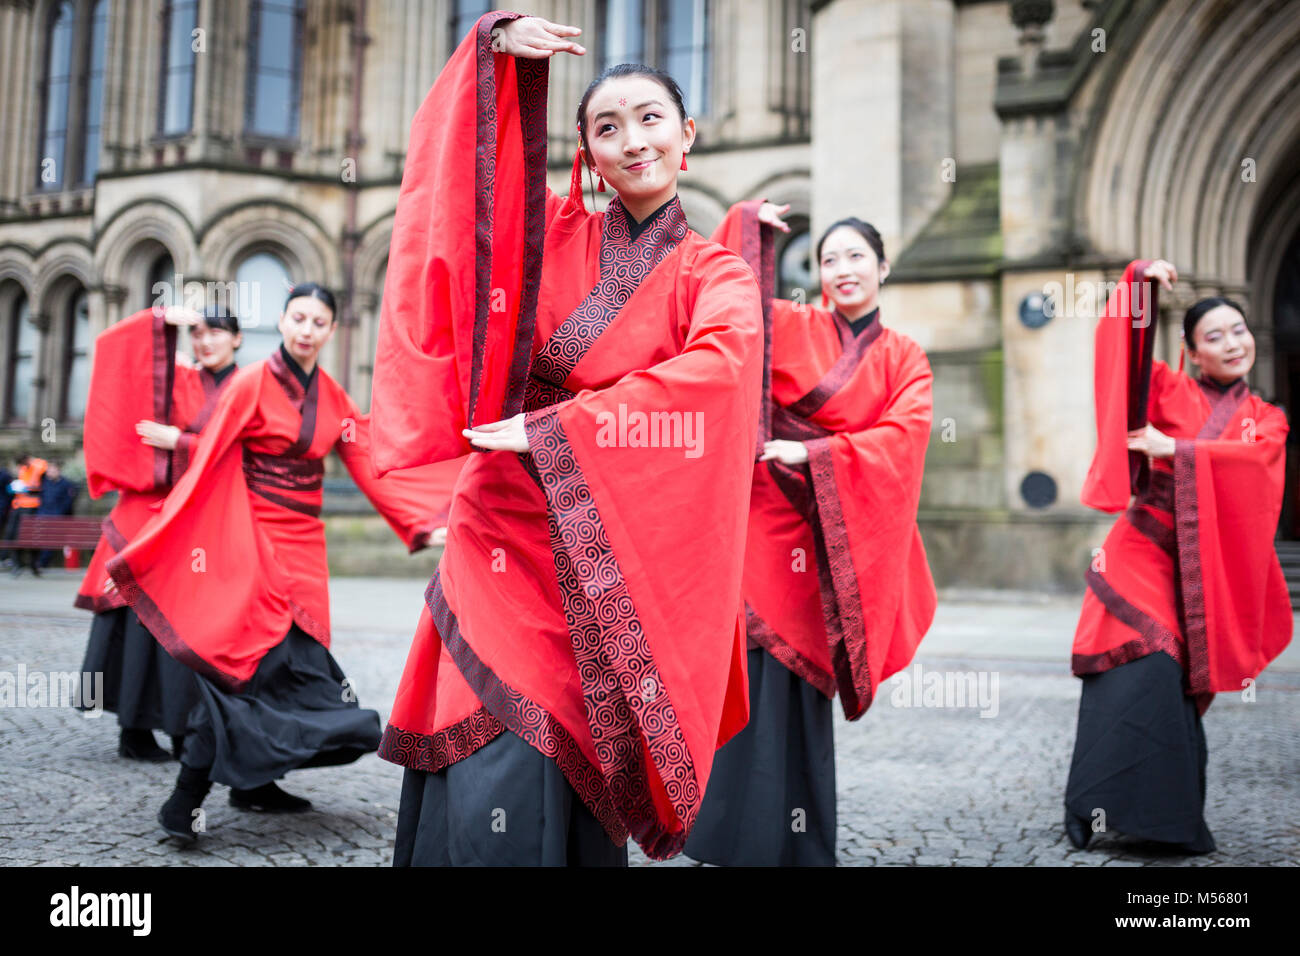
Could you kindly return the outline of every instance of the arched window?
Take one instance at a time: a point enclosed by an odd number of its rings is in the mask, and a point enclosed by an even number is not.
[[[5,398],[5,418],[12,422],[26,422],[29,418],[33,402],[37,361],[38,331],[30,320],[30,309],[26,294],[19,294],[9,309],[10,357],[7,394]]]
[[[236,279],[238,304],[236,310],[243,333],[243,342],[237,358],[241,366],[268,357],[277,350],[281,341],[278,322],[290,283],[288,268],[280,258],[270,252],[260,251],[243,258],[236,270]]]
[[[777,285],[776,294],[779,298],[796,299],[795,289],[802,289],[803,301],[807,302],[820,287],[819,271],[815,269],[812,260],[813,246],[807,218],[802,216],[791,216],[786,221],[790,228],[790,232],[784,243],[779,246],[777,252]]]
[[[64,399],[61,419],[65,421],[80,421],[84,419],[90,374],[90,344],[91,340],[87,292],[80,290],[71,299],[66,318],[64,346]]]
[[[79,180],[84,184],[92,183],[98,170],[102,108],[103,101],[108,19],[108,0],[97,0],[93,7],[90,31],[90,48],[85,79],[82,162]]]
[[[69,123],[70,100],[73,64],[74,4],[68,0],[51,8],[50,19],[47,26],[45,71],[42,86],[42,130],[38,168],[38,187],[42,189],[61,189],[67,180],[65,169]]]
[[[155,259],[148,272],[144,301],[147,307],[158,305],[163,307],[182,303],[182,290],[174,288],[177,280],[173,259],[169,253],[164,252]]]
[[[245,107],[245,131],[254,135],[290,140],[297,138],[299,130],[303,6],[301,0],[251,0],[247,91]]]
[[[162,11],[163,25],[162,34],[164,43],[160,84],[158,131],[163,137],[188,133],[192,125],[195,60],[193,45],[193,34],[198,22],[198,0],[165,0]]]

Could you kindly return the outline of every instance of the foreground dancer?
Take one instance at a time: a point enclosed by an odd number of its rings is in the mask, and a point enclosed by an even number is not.
[[[89,492],[93,498],[115,490],[119,499],[104,522],[104,529],[74,603],[95,613],[81,670],[104,675],[104,700],[84,703],[116,712],[120,727],[119,756],[158,763],[170,757],[153,736],[154,729],[171,735],[173,757],[178,759],[187,719],[198,694],[192,671],[171,657],[143,625],[118,591],[108,588],[106,565],[155,513],[157,505],[190,464],[199,435],[236,370],[235,353],[242,341],[237,316],[217,305],[200,313],[176,306],[142,311],[112,326],[97,338],[85,421],[85,455]],[[177,328],[189,325],[198,369],[175,361]]]
[[[695,132],[675,81],[640,65],[615,67],[593,81],[578,108],[580,145],[567,200],[549,193],[544,180],[547,55],[581,52],[576,28],[489,13],[457,49],[414,120],[392,244],[375,374],[376,457],[381,470],[449,458],[475,446],[452,499],[446,552],[432,581],[380,754],[406,768],[396,837],[395,864],[626,864],[628,833],[655,859],[679,852],[695,820],[716,749],[745,723],[744,642],[740,589],[749,485],[757,444],[763,345],[760,295],[753,275],[737,256],[689,231],[675,192]],[[579,178],[584,164],[616,193],[602,215],[585,210]]]
[[[196,673],[201,698],[187,729],[176,790],[158,813],[162,828],[174,837],[194,840],[193,819],[213,780],[232,786],[231,803],[242,808],[287,811],[306,809],[310,802],[281,791],[273,782],[292,769],[350,762],[377,748],[380,732],[377,713],[360,709],[354,692],[329,651],[330,628],[326,542],[320,514],[324,456],[334,448],[359,487],[413,552],[426,544],[434,528],[422,474],[410,472],[377,478],[370,463],[369,419],[318,365],[319,352],[334,332],[336,317],[332,294],[312,282],[293,288],[278,325],[284,340],[277,354],[238,373],[220,402],[196,450],[192,464],[153,518],[107,567],[122,595],[171,655]]]
[[[936,593],[915,519],[932,419],[931,370],[923,350],[912,339],[881,325],[878,290],[890,271],[882,240],[871,224],[852,217],[830,225],[816,247],[825,309],[779,299],[771,302],[771,439],[754,471],[744,574],[751,721],[719,754],[699,819],[684,852],[703,862],[739,865],[834,865],[836,835],[836,794],[831,700],[837,693],[848,720],[862,718],[883,681],[910,662],[935,613]],[[713,238],[743,253],[767,289],[772,285],[772,227],[785,228],[779,216],[788,209],[753,200],[733,207]]]
[[[1169,290],[1178,277],[1171,263],[1133,261],[1109,300],[1096,332],[1096,404],[1098,445],[1082,494],[1084,504],[1120,515],[1086,575],[1088,587],[1073,646],[1073,673],[1083,679],[1076,740],[1065,798],[1065,827],[1072,844],[1083,849],[1094,832],[1115,830],[1193,853],[1211,852],[1216,846],[1204,819],[1207,752],[1201,718],[1217,692],[1241,692],[1290,642],[1293,613],[1273,543],[1284,490],[1286,419],[1282,411],[1251,394],[1245,381],[1255,359],[1255,345],[1239,305],[1225,298],[1202,299],[1189,309],[1182,324],[1185,352],[1201,369],[1197,379],[1152,360],[1158,283]]]

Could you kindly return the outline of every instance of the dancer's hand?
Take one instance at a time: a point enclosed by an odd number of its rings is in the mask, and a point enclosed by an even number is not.
[[[490,451],[503,450],[525,453],[529,451],[528,439],[525,431],[523,413],[519,413],[512,418],[463,430],[462,434],[477,448]]]
[[[149,420],[142,420],[136,424],[135,428],[143,444],[168,450],[174,450],[178,443],[181,432],[176,426],[165,425]]]
[[[1161,432],[1149,423],[1144,429],[1139,429],[1129,432],[1127,438],[1127,446],[1130,451],[1137,451],[1145,454],[1152,458],[1170,458],[1174,456],[1176,448],[1175,439]]]
[[[431,546],[445,546],[448,532],[445,526],[434,529],[431,534],[429,542]]]
[[[1177,271],[1174,265],[1165,260],[1155,260],[1146,269],[1144,275],[1145,279],[1157,281],[1164,289],[1172,291],[1173,283],[1177,282]]]
[[[493,49],[512,56],[536,59],[548,58],[559,52],[567,52],[580,56],[585,54],[585,48],[565,38],[579,36],[582,31],[576,27],[557,24],[538,17],[523,17],[496,28],[493,32]]]
[[[104,595],[108,595],[117,591],[117,586],[115,580],[110,576],[106,576],[102,586],[101,591]]]
[[[202,321],[203,317],[198,311],[182,306],[168,306],[164,311],[164,321],[168,324],[179,326],[193,326]]]
[[[808,461],[808,452],[806,446],[803,442],[786,440],[770,440],[765,443],[763,453],[759,461],[777,460],[788,465],[800,464]]]
[[[791,208],[789,204],[778,206],[773,203],[764,201],[757,212],[759,221],[769,224],[785,233],[790,233],[790,228],[782,218]]]

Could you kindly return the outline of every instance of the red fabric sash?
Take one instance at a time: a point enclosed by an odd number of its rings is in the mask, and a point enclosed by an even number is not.
[[[544,250],[532,328],[508,292],[501,336],[474,336],[468,326],[482,303],[467,294],[460,309],[430,313],[384,305],[388,334],[376,367],[375,394],[397,395],[411,379],[405,353],[430,376],[418,389],[459,395],[459,404],[420,408],[417,445],[383,460],[427,461],[463,448],[450,427],[510,413],[515,406],[494,396],[521,396],[531,454],[473,453],[462,473],[450,511],[447,548],[432,585],[379,753],[414,770],[439,771],[507,728],[556,761],[578,794],[618,843],[630,834],[656,859],[679,852],[698,812],[715,749],[742,727],[747,716],[740,592],[745,517],[762,371],[761,298],[753,277],[738,258],[689,231],[675,202],[634,241],[618,200],[601,215],[588,214],[576,189],[567,201],[527,189],[544,158],[526,148],[545,116],[518,83],[502,82],[527,63],[499,55],[489,71],[475,58],[494,19],[490,14],[450,60],[415,120],[389,270],[389,289],[399,275],[403,302],[437,301],[441,276],[468,283],[462,250],[484,221],[441,215],[447,185],[469,180],[469,170],[445,144],[492,114],[499,118],[494,159],[495,193],[526,197],[522,213],[504,222],[498,201],[488,253],[494,272],[527,271],[533,246]],[[377,443],[395,449],[410,437],[400,414],[382,419]],[[437,209],[437,249],[417,237],[424,214]],[[699,447],[684,448],[688,418],[704,422]],[[448,342],[473,342],[472,354],[453,358]],[[517,375],[521,342],[535,357]],[[478,404],[469,401],[477,368],[482,370]],[[434,107],[452,123],[432,122],[427,115]]]

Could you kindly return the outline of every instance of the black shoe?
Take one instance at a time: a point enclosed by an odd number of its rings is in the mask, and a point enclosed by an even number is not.
[[[179,735],[171,735],[172,753],[172,759],[180,762],[185,736],[185,734]]]
[[[309,810],[312,806],[311,801],[287,793],[272,782],[251,790],[231,789],[229,802],[233,806],[240,809],[277,813],[289,813]]]
[[[1086,818],[1079,817],[1067,811],[1065,818],[1065,827],[1068,838],[1074,847],[1081,850],[1088,846],[1092,833],[1091,829]]]
[[[189,843],[196,842],[201,825],[197,826],[198,818],[195,813],[199,809],[211,786],[207,769],[198,770],[182,764],[174,791],[158,812],[158,823],[168,835]]]
[[[151,730],[121,728],[119,743],[119,753],[121,757],[149,762],[167,762],[170,758],[167,751],[158,746]]]

